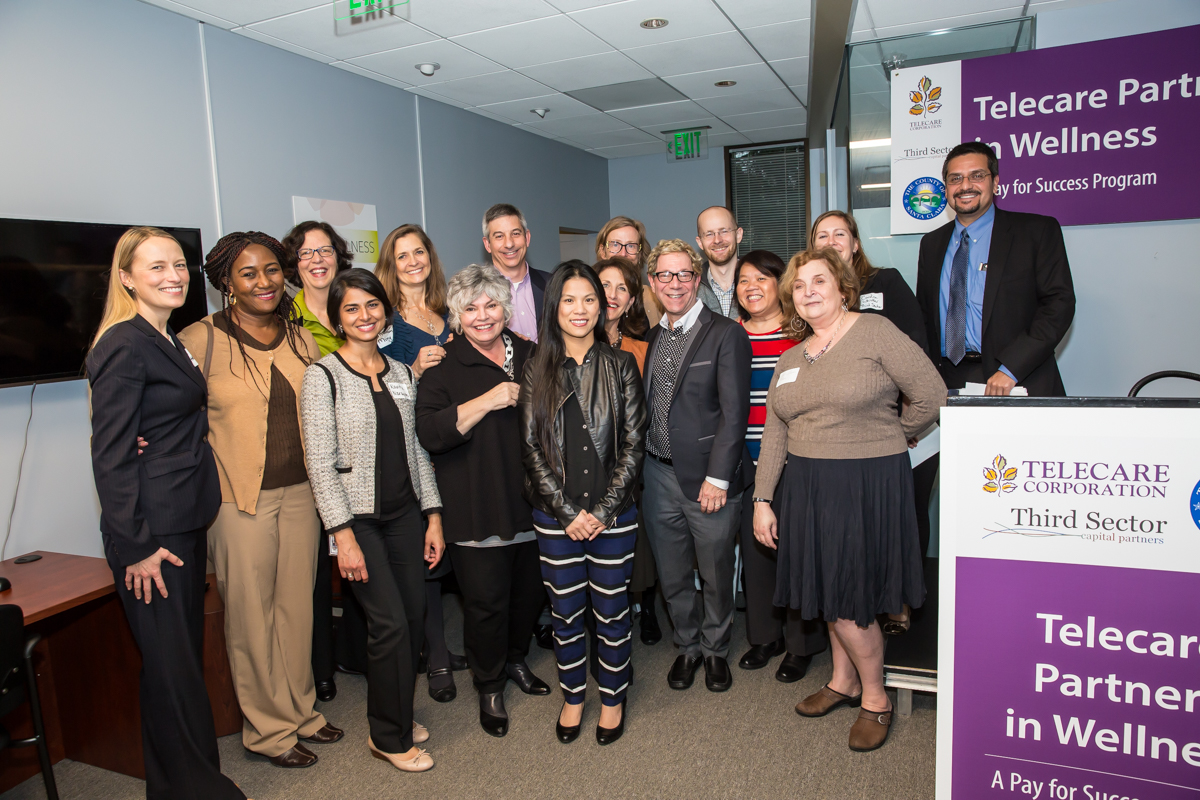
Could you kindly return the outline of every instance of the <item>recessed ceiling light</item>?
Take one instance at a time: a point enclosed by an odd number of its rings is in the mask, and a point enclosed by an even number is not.
[[[735,86],[737,82],[732,80],[722,80],[714,83],[714,86],[723,88]]]
[[[414,66],[420,73],[426,77],[433,76],[436,70],[440,69],[440,64],[433,62],[429,62],[425,63],[421,63]]]
[[[544,108],[536,108],[531,110],[531,112],[543,119],[545,118],[550,109]]]
[[[651,30],[665,27],[669,24],[667,19],[661,18],[651,18],[644,20],[640,23],[640,27]]]

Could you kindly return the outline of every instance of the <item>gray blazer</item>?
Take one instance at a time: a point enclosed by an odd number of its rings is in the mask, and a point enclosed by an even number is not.
[[[350,524],[356,515],[376,514],[375,488],[376,420],[370,380],[348,369],[336,353],[331,353],[307,368],[304,375],[300,401],[306,464],[317,507],[326,529],[332,532]],[[395,401],[401,413],[405,435],[407,456],[414,492],[423,511],[440,508],[442,504],[428,453],[418,444],[414,407],[416,384],[409,368],[384,355],[387,367],[380,379]]]

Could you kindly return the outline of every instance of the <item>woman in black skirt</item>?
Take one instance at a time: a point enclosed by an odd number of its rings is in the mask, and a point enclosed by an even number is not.
[[[823,618],[829,624],[834,670],[830,683],[795,707],[800,716],[823,716],[843,705],[863,707],[850,732],[849,747],[857,751],[875,750],[886,741],[893,711],[883,683],[883,637],[875,615],[900,612],[904,604],[919,608],[925,596],[907,441],[934,422],[947,395],[944,383],[922,349],[883,316],[854,312],[859,298],[859,279],[833,248],[825,248],[794,255],[780,283],[786,325],[802,343],[781,356],[767,396],[767,411],[754,494],[754,534],[759,543],[779,550],[775,604],[799,610],[805,619]],[[901,413],[898,404],[901,393],[910,401]]]

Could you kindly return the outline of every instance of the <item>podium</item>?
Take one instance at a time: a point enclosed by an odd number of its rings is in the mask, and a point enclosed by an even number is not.
[[[953,398],[941,417],[939,608],[937,674],[939,697],[936,797],[940,800],[1001,796],[1064,798],[1200,798],[1200,400],[1155,398],[974,398]]]

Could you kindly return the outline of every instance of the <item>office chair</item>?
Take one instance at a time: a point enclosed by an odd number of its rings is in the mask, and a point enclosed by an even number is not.
[[[1153,373],[1141,379],[1132,387],[1127,396],[1131,398],[1137,397],[1139,392],[1148,384],[1154,381],[1167,378],[1180,378],[1200,382],[1200,374],[1184,371],[1169,370]]]
[[[0,605],[0,720],[6,717],[23,703],[28,695],[35,736],[23,739],[14,739],[0,721],[0,749],[36,745],[48,800],[59,800],[48,749],[41,708],[32,661],[33,650],[41,638],[37,633],[25,638],[23,612],[18,605]]]

